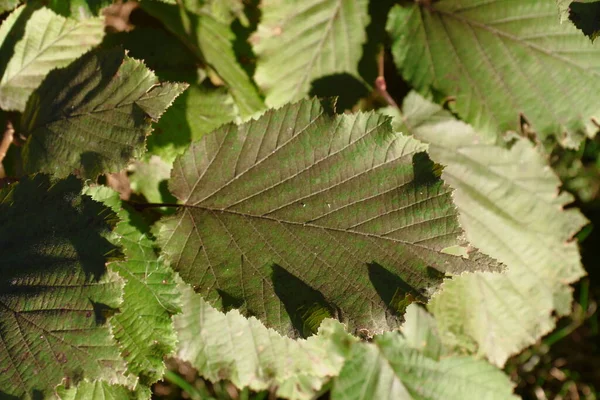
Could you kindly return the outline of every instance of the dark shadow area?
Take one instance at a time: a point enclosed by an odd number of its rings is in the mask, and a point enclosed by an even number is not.
[[[233,43],[233,49],[239,63],[249,77],[253,77],[256,67],[256,58],[249,40],[251,35],[256,32],[258,24],[261,18],[261,12],[259,6],[259,0],[245,0],[243,13],[248,20],[248,26],[243,26],[239,19],[235,19],[231,25],[231,29],[235,36]]]
[[[68,275],[81,269],[88,280],[97,281],[106,272],[105,263],[108,255],[118,255],[118,250],[102,236],[110,230],[108,219],[114,218],[114,213],[99,203],[86,196],[79,196],[83,183],[72,176],[53,184],[46,175],[38,175],[32,179],[22,179],[13,189],[11,201],[0,205],[0,252],[4,255],[0,261],[0,296],[25,296],[47,290],[47,286],[42,285],[20,284],[21,281],[28,282],[36,276],[48,276],[52,274]]]
[[[394,315],[400,317],[404,314],[406,307],[414,301],[426,302],[427,299],[418,291],[398,276],[377,263],[374,262],[367,264],[369,278],[378,294],[383,301],[390,312]]]
[[[1,390],[0,391],[0,400],[20,400],[20,397],[16,396],[13,396],[6,393]]]
[[[221,289],[217,289],[218,294],[221,298],[223,311],[227,312],[233,309],[240,309],[244,305],[245,301],[241,298],[233,295]],[[248,317],[251,315],[245,315]]]
[[[336,106],[337,111],[341,113],[345,110],[351,109],[358,101],[369,93],[367,88],[359,80],[352,76],[344,73],[326,76],[312,81],[309,95],[324,98],[337,97]]]
[[[569,9],[569,18],[573,23],[580,30],[593,41],[595,40],[600,32],[600,1],[586,3],[572,2]]]
[[[272,265],[272,272],[271,276],[276,294],[282,302],[289,316],[294,327],[302,337],[307,337],[315,334],[322,320],[326,318],[334,318],[338,316],[336,308],[329,303],[325,298],[322,293],[314,289],[282,267],[276,264]]]
[[[412,161],[414,174],[414,185],[431,184],[439,181],[443,170],[442,166],[433,162],[425,151],[413,155]]]
[[[108,33],[100,46],[107,49],[121,46],[129,51],[128,55],[133,58],[143,60],[146,66],[155,72],[158,77],[163,80],[193,83],[197,82],[199,62],[191,51],[173,34],[162,28],[159,22],[146,14],[139,8],[134,10],[131,17],[136,23],[136,27],[129,32]]]
[[[389,39],[386,30],[386,26],[387,16],[391,8],[395,2],[394,0],[378,0],[369,2],[368,11],[370,18],[370,22],[366,29],[367,40],[363,46],[363,55],[358,66],[359,73],[368,84],[374,86],[378,73],[378,55],[388,43]],[[396,82],[388,82],[388,90],[390,90],[390,86]],[[395,72],[395,68],[392,63],[391,67]],[[393,86],[391,89],[395,89]]]

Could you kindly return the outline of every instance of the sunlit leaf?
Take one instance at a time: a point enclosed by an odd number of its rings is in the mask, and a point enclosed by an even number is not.
[[[570,23],[558,23],[556,13],[556,5],[553,1],[521,0],[516,1],[494,0],[483,2],[479,0],[441,0],[427,5],[420,3],[407,8],[395,6],[390,14],[387,26],[393,41],[392,50],[397,66],[406,80],[421,93],[433,93],[439,96],[451,96],[456,100],[450,103],[462,119],[472,124],[485,139],[499,141],[500,135],[509,130],[520,132],[525,118],[529,128],[537,132],[540,142],[556,139],[566,146],[577,146],[584,132],[592,136],[597,129],[590,118],[600,116],[600,57],[599,44],[592,44]]]
[[[177,215],[161,222],[159,241],[173,268],[211,303],[225,308],[233,306],[286,334],[311,334],[324,317],[337,317],[348,323],[351,330],[370,334],[396,327],[404,308],[413,300],[425,300],[437,287],[447,272],[457,273],[476,270],[497,270],[498,266],[489,259],[474,257],[467,259],[446,254],[441,250],[456,243],[461,232],[448,188],[442,185],[426,155],[422,144],[412,138],[393,134],[388,119],[375,113],[365,113],[337,115],[328,113],[317,100],[300,102],[267,112],[263,117],[239,126],[227,125],[195,142],[174,164],[170,186],[172,193],[185,204]]]

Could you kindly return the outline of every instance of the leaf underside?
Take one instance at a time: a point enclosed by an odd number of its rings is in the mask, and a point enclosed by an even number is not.
[[[522,115],[543,141],[550,137],[557,138],[564,146],[577,146],[584,132],[591,135],[597,130],[590,118],[600,116],[600,54],[597,44],[592,44],[570,23],[557,24],[556,5],[551,1],[525,0],[496,0],[492,1],[468,0],[459,2],[442,0],[426,7],[415,4],[409,8],[395,7],[390,13],[387,28],[393,40],[392,49],[395,61],[404,78],[423,94],[432,92],[438,95],[455,97],[454,110],[467,122],[487,138],[497,140],[506,130],[521,131]]]
[[[503,365],[507,358],[533,343],[554,327],[553,312],[563,315],[570,313],[571,291],[570,284],[584,275],[577,244],[572,237],[587,221],[578,210],[563,208],[574,199],[564,192],[559,195],[560,181],[549,168],[545,159],[525,139],[520,139],[508,150],[484,143],[469,125],[459,121],[440,107],[427,101],[415,93],[410,93],[404,104],[404,122],[398,129],[412,134],[419,139],[429,143],[429,152],[434,161],[446,165],[442,177],[454,190],[453,198],[460,212],[459,220],[470,243],[506,265],[508,270],[502,274],[477,273],[460,276],[446,282],[430,303],[430,309],[436,317],[446,344],[484,354],[494,364]]]
[[[117,274],[105,268],[106,255],[115,248],[103,237],[110,231],[106,219],[112,215],[108,209],[86,197],[80,195],[82,184],[73,177],[53,184],[46,175],[38,175],[32,178],[27,178],[0,191],[0,277],[0,394],[24,397],[36,392],[48,394],[65,378],[75,382],[83,376],[117,381],[126,368],[105,319],[120,305],[123,281]]]
[[[270,107],[279,106],[291,101],[297,101],[309,93],[312,81],[325,76],[342,73],[348,73],[360,79],[357,68],[363,52],[363,45],[367,38],[365,29],[369,22],[368,7],[368,0],[310,0],[299,3],[295,1],[267,0],[262,3],[263,14],[256,33],[251,40],[258,59],[255,77],[256,83],[266,92],[266,104]]]
[[[208,304],[186,284],[180,284],[183,301],[183,313],[174,318],[179,340],[178,358],[189,362],[204,377],[214,382],[225,379],[229,380],[239,388],[248,387],[256,391],[277,387],[277,395],[289,399],[312,399],[327,379],[338,374],[349,351],[349,346],[357,340],[345,332],[343,325],[330,319],[323,323],[318,334],[306,340],[293,340],[265,327],[261,322],[252,317],[246,318],[235,310],[223,314]]]
[[[152,120],[156,121],[177,96],[186,88],[187,84],[169,83],[159,83],[155,75],[140,62],[126,56],[125,50],[118,49],[91,51],[63,69],[55,70],[49,73],[44,81],[29,99],[21,124],[27,139],[23,149],[24,171],[31,173],[38,171],[47,172],[59,177],[65,177],[72,173],[89,178],[94,178],[103,173],[119,171],[133,158],[139,158],[145,150],[145,137],[150,133]]]
[[[104,21],[99,18],[93,18],[80,20],[68,19],[55,14],[49,9],[43,8],[33,12],[27,21],[23,37],[16,44],[0,80],[0,107],[5,110],[23,111],[30,95],[39,85],[47,74],[53,69],[65,66],[83,54],[101,41],[104,35]],[[11,18],[12,24],[13,29],[18,27],[20,20]],[[0,44],[4,41],[0,33]],[[15,13],[23,13],[22,8]],[[3,30],[9,28],[3,26]]]
[[[289,105],[266,113],[263,117],[239,126],[227,125],[195,142],[186,153],[175,161],[170,186],[171,191],[185,205],[175,217],[161,221],[158,240],[175,270],[211,303],[223,308],[235,307],[288,335],[310,334],[324,317],[337,317],[348,323],[351,329],[375,333],[396,327],[403,307],[413,299],[425,300],[448,273],[478,270],[498,270],[498,264],[484,258],[466,259],[446,254],[440,250],[456,244],[461,232],[448,188],[441,184],[420,143],[411,138],[393,134],[388,118],[371,112],[348,115],[329,115],[316,99]]]
[[[357,400],[367,398],[387,400],[415,400],[438,399],[455,400],[472,399],[486,399],[495,400],[506,399],[517,400],[512,394],[512,386],[508,377],[499,370],[482,360],[478,360],[471,357],[449,357],[440,360],[429,358],[409,346],[404,338],[397,333],[390,332],[374,338],[373,342],[353,346],[348,360],[336,380],[331,393],[332,400]]]

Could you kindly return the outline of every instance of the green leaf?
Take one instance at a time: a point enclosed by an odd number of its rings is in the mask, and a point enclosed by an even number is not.
[[[266,0],[261,3],[263,15],[257,32],[253,38],[253,49],[258,57],[255,79],[258,84],[266,93],[266,102],[269,107],[279,106],[288,102],[299,100],[308,94],[312,80],[333,74],[347,73],[361,79],[358,70],[358,64],[362,56],[362,47],[367,39],[365,29],[369,22],[368,7],[368,0],[311,0],[300,3],[290,0]]]
[[[148,154],[159,155],[165,162],[172,163],[177,156],[181,154],[189,147],[190,143],[199,139],[205,134],[210,132],[225,123],[232,122],[236,116],[232,99],[224,89],[211,89],[201,85],[191,85],[188,90],[177,99],[157,124],[154,132],[148,139]]]
[[[163,22],[166,28],[180,38],[197,57],[215,70],[228,87],[242,117],[245,118],[264,111],[264,105],[253,83],[239,64],[233,49],[234,35],[227,24],[204,12],[197,14],[189,12],[178,6],[172,6],[154,1],[148,1],[140,5],[151,15]]]
[[[93,51],[80,58],[66,68],[52,71],[28,101],[21,125],[27,138],[23,151],[24,168],[26,172],[43,171],[62,177],[74,172],[83,177],[94,178],[99,174],[121,170],[132,158],[139,158],[145,150],[144,140],[151,130],[151,122],[158,120],[163,112],[188,85],[172,83],[159,83],[154,74],[145,67],[143,63],[127,57],[122,49]]]
[[[88,18],[91,16],[97,16],[101,14],[101,9],[111,5],[114,0],[34,0],[43,4],[59,14],[67,17],[80,18]]]
[[[498,141],[501,134],[508,130],[521,131],[521,114],[543,142],[554,137],[565,146],[578,146],[582,131],[592,136],[597,129],[590,119],[595,116],[600,118],[600,81],[599,77],[600,53],[598,46],[591,44],[572,24],[559,24],[556,19],[556,5],[550,1],[527,0],[508,2],[501,0],[486,1],[474,0],[455,1],[441,0],[428,6],[416,4],[409,8],[396,7],[390,12],[387,27],[393,41],[392,50],[396,63],[404,78],[423,94],[433,92],[438,95],[455,97],[454,108],[461,118],[473,125],[485,138]]]
[[[131,189],[133,193],[143,195],[145,199],[148,203],[172,203],[176,201],[170,193],[167,185],[170,175],[172,164],[167,163],[157,156],[153,156],[147,161],[137,161],[130,165],[127,172]]]
[[[56,389],[56,398],[60,400],[143,400],[150,399],[151,395],[149,389],[144,389],[140,388],[134,393],[125,386],[117,385],[112,385],[103,381],[96,381],[92,382],[86,381],[82,381],[75,387],[66,388],[63,384]]]
[[[244,0],[183,0],[183,3],[186,9],[196,14],[207,13],[213,16],[217,19],[227,24],[231,24],[236,18],[240,19],[243,25],[246,26],[249,22],[244,14]]]
[[[331,400],[345,400],[370,398],[375,399],[405,400],[497,399],[517,399],[512,393],[512,384],[509,378],[496,368],[482,360],[477,360],[470,357],[450,357],[437,361],[427,357],[409,346],[404,338],[397,332],[374,337],[373,344],[367,343],[353,346],[352,351],[339,376],[335,381],[331,394]]]
[[[102,19],[98,18],[83,19],[79,21],[71,19],[67,19],[55,14],[51,10],[43,8],[34,12],[28,20],[24,35],[18,42],[0,80],[0,107],[6,110],[24,111],[28,98],[52,69],[64,67],[93,47],[101,42],[104,35],[104,24]],[[0,43],[5,40],[0,36]]]
[[[127,261],[114,262],[109,265],[125,279],[124,302],[119,313],[111,319],[112,330],[122,350],[122,354],[128,363],[128,370],[135,376],[139,376],[142,384],[149,385],[163,377],[165,369],[163,358],[175,351],[176,337],[171,317],[180,311],[179,291],[177,289],[173,272],[158,258],[154,251],[154,243],[150,234],[148,225],[138,213],[123,207],[117,193],[105,187],[87,189],[92,197],[109,205],[117,212],[121,221],[117,224],[111,242],[122,247]]]
[[[20,2],[20,0],[0,0],[0,14],[7,12],[12,10],[18,6]]]
[[[412,92],[404,103],[404,128],[400,129],[428,143],[430,155],[437,162],[446,165],[442,177],[455,190],[453,198],[460,212],[460,223],[465,230],[467,239],[481,250],[505,264],[508,268],[505,274],[478,273],[460,276],[446,282],[428,306],[435,316],[446,344],[484,354],[494,364],[503,365],[508,357],[535,342],[554,327],[553,311],[561,315],[570,313],[571,289],[568,285],[583,276],[578,247],[572,237],[587,221],[576,208],[564,209],[573,199],[568,193],[559,193],[560,182],[537,149],[524,139],[518,139],[510,150],[484,143],[469,125],[456,120],[447,112]]]
[[[405,317],[405,321],[402,326],[401,331],[406,342],[406,345],[414,349],[418,350],[427,357],[438,361],[443,351],[443,345],[440,339],[435,319],[421,307],[414,304],[407,306]]]
[[[214,382],[227,379],[240,388],[247,387],[257,391],[276,387],[278,396],[290,399],[312,399],[330,377],[338,374],[342,366],[352,344],[357,340],[345,332],[343,325],[333,320],[327,320],[321,325],[318,334],[306,340],[294,340],[280,335],[273,330],[267,328],[255,318],[246,319],[235,310],[224,314],[218,311],[207,303],[187,285],[180,284],[183,300],[183,313],[174,318],[179,340],[178,358],[191,363],[203,377]]]
[[[114,216],[109,210],[89,198],[80,195],[82,183],[73,177],[53,183],[47,176],[37,175],[0,190],[0,239],[2,254],[0,261],[0,382],[0,396],[31,397],[34,393],[48,394],[65,378],[75,382],[83,377],[122,382],[125,366],[106,320],[121,305],[123,282],[118,275],[105,267],[106,258],[115,248],[104,238],[111,231],[106,219]]]
[[[317,100],[307,100],[270,111],[260,118],[240,126],[226,125],[196,142],[174,164],[170,187],[172,193],[185,204],[177,215],[161,222],[159,241],[173,268],[210,302],[220,307],[234,306],[286,334],[311,334],[323,318],[338,316],[348,323],[351,330],[363,330],[367,335],[396,327],[403,308],[414,299],[425,300],[437,287],[446,272],[499,269],[491,260],[465,259],[445,254],[441,250],[455,243],[461,232],[448,188],[441,184],[420,143],[413,139],[392,133],[388,118],[372,113],[349,115],[331,115],[324,110]]]

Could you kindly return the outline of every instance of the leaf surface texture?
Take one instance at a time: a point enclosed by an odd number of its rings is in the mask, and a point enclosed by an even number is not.
[[[73,172],[83,177],[93,178],[102,173],[119,171],[134,157],[139,158],[145,151],[145,137],[150,133],[152,120],[157,120],[177,96],[186,88],[187,84],[169,83],[159,83],[155,75],[140,62],[126,56],[123,49],[113,49],[87,53],[66,68],[52,71],[31,97],[22,119],[22,126],[27,138],[23,151],[24,169],[28,172],[43,171],[63,178]]]
[[[550,169],[541,154],[524,139],[517,140],[510,150],[485,143],[469,125],[456,120],[447,112],[413,92],[406,99],[404,105],[404,121],[399,129],[429,143],[429,153],[434,160],[446,165],[442,177],[455,191],[453,197],[460,212],[459,220],[472,244],[506,265],[508,270],[502,274],[477,273],[460,276],[445,282],[442,289],[432,300],[429,307],[435,316],[442,332],[447,332],[442,338],[446,344],[485,354],[494,364],[503,365],[509,356],[532,344],[554,327],[553,311],[563,315],[570,313],[571,291],[570,284],[584,275],[576,242],[571,238],[587,221],[577,209],[563,209],[573,199],[568,193],[559,193],[560,181]]]
[[[65,66],[83,54],[94,46],[100,43],[104,35],[104,21],[100,18],[93,18],[78,20],[65,18],[46,8],[41,8],[33,13],[27,20],[24,35],[16,44],[0,80],[0,107],[6,110],[24,111],[28,98],[51,70]],[[11,18],[7,22],[19,24],[20,20]],[[8,35],[8,27],[3,26],[2,31]],[[6,39],[0,33],[0,44]],[[22,10],[14,11],[20,14]]]
[[[313,80],[329,75],[347,73],[361,79],[358,70],[358,65],[363,53],[363,45],[367,39],[365,29],[369,22],[368,0],[308,0],[301,3],[291,0],[266,0],[262,4],[263,15],[257,31],[252,39],[254,51],[258,57],[255,79],[258,84],[266,93],[266,102],[269,107],[279,106],[291,101],[297,101],[308,94]]]
[[[208,301],[221,307],[234,306],[287,334],[311,334],[322,318],[335,316],[349,323],[351,329],[381,332],[397,325],[398,305],[411,299],[425,299],[434,291],[446,272],[458,273],[475,270],[498,270],[498,265],[490,260],[479,258],[466,259],[446,254],[441,250],[455,244],[460,231],[448,188],[437,178],[435,169],[423,152],[424,146],[412,138],[393,134],[387,118],[375,113],[337,115],[328,113],[317,100],[300,102],[267,112],[263,117],[239,126],[226,125],[196,142],[175,162],[169,189],[185,205],[176,216],[162,221],[159,232],[159,242],[172,267]]]
[[[104,238],[111,231],[106,219],[114,215],[100,204],[80,195],[82,184],[74,178],[52,183],[47,176],[38,175],[32,178],[26,178],[0,191],[0,247],[2,254],[0,265],[0,368],[0,394],[22,397],[32,396],[34,392],[49,394],[64,378],[75,379],[84,376],[116,381],[126,369],[106,319],[121,305],[123,281],[118,274],[105,267],[106,256],[115,248]]]
[[[525,0],[496,0],[492,1],[470,0],[440,0],[429,7],[416,5],[406,8],[395,6],[390,13],[387,29],[393,39],[392,50],[395,61],[404,78],[423,94],[432,92],[440,96],[455,96],[454,107],[457,113],[488,139],[497,140],[506,130],[521,131],[521,114],[538,134],[541,142],[552,136],[565,146],[577,146],[584,132],[591,135],[597,130],[590,118],[600,116],[600,52],[597,44],[592,44],[570,23],[558,24],[556,3],[549,1]]]

